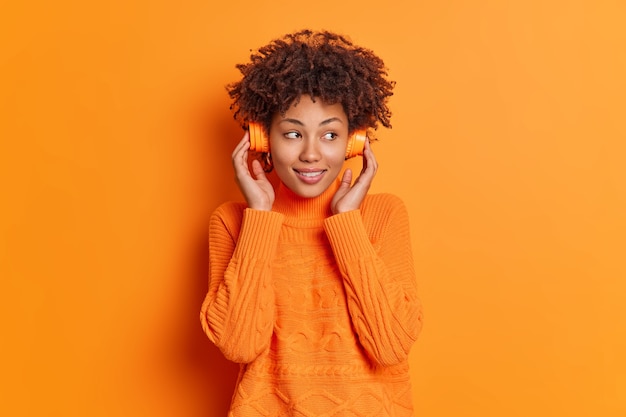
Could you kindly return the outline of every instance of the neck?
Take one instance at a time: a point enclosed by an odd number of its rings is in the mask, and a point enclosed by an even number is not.
[[[273,207],[273,211],[285,214],[287,218],[294,217],[303,220],[307,219],[312,220],[322,220],[332,215],[330,204],[337,190],[340,182],[336,181],[320,195],[312,198],[301,197],[288,188],[281,182],[278,188],[276,198]]]

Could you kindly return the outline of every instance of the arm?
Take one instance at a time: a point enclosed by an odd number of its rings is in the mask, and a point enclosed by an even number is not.
[[[248,363],[252,361],[269,346],[274,324],[274,295],[272,287],[270,263],[276,248],[279,234],[283,219],[283,215],[273,212],[245,209],[241,215],[241,206],[225,205],[216,210],[210,221],[209,232],[209,289],[201,310],[201,321],[203,329],[209,338],[223,353],[227,359],[240,363]]]
[[[403,203],[392,195],[379,196],[366,207],[370,215],[364,217],[359,209],[328,217],[325,222],[325,228],[335,255],[344,282],[351,319],[361,344],[374,361],[385,366],[393,365],[406,360],[411,347],[422,329],[422,311],[418,296],[409,232],[408,215]]]

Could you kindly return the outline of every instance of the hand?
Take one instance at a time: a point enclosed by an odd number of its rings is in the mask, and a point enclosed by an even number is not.
[[[352,170],[347,168],[343,175],[340,186],[331,202],[331,209],[333,214],[336,214],[358,209],[367,194],[377,170],[378,166],[370,145],[369,140],[366,140],[363,153],[363,167],[359,176],[351,187],[352,177]]]
[[[270,211],[273,205],[275,194],[272,184],[268,180],[260,162],[256,159],[252,161],[252,174],[248,165],[248,154],[250,147],[249,133],[247,131],[232,153],[232,161],[235,173],[235,179],[246,201],[249,208],[260,210]]]

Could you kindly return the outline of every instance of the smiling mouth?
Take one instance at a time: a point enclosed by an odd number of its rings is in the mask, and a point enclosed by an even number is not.
[[[312,171],[304,171],[294,170],[297,174],[306,177],[311,178],[316,177],[324,173],[325,171],[326,170]]]
[[[325,174],[327,170],[323,169],[319,170],[302,170],[293,169],[300,181],[306,184],[312,185],[316,184],[321,181]]]

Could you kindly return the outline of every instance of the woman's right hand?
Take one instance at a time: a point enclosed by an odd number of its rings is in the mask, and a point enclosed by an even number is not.
[[[252,172],[251,173],[248,164],[248,154],[250,147],[249,133],[247,131],[232,153],[232,161],[235,173],[235,179],[246,201],[249,208],[259,210],[270,211],[273,205],[275,194],[272,184],[268,180],[260,162],[256,159],[252,161]]]

